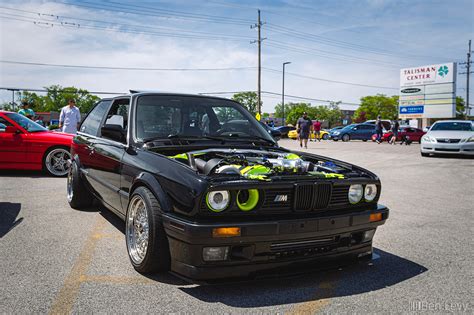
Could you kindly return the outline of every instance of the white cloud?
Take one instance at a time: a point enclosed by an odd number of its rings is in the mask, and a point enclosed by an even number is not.
[[[2,60],[12,60],[58,64],[70,64],[100,66],[166,68],[211,68],[256,66],[256,45],[250,45],[248,41],[204,41],[118,32],[124,26],[114,26],[108,31],[86,29],[85,25],[107,25],[83,21],[75,21],[84,26],[78,28],[55,26],[51,28],[42,28],[30,22],[14,21],[0,19],[0,56]],[[126,92],[130,89],[159,90],[191,93],[217,91],[256,90],[257,75],[255,70],[220,72],[192,72],[128,71],[21,66],[2,63],[0,67],[0,86],[39,88],[54,84],[65,86],[72,85],[94,91],[109,91]],[[298,23],[289,17],[282,21],[307,33],[328,32],[323,36],[342,42],[350,42],[365,46],[402,52],[426,55],[445,55],[448,62],[453,55],[465,56],[463,50],[451,46],[455,39],[457,46],[462,45],[466,32],[460,29],[462,36],[453,37],[454,30],[444,26],[434,29],[425,21],[436,20],[433,16],[415,16],[404,24],[397,23],[397,16],[392,14],[384,19],[379,16],[374,20],[360,19],[333,23],[334,27],[313,29],[310,23]],[[281,69],[282,61],[292,61],[287,71],[315,77],[373,85],[398,87],[398,68],[382,68],[372,64],[342,61],[319,57],[317,50],[311,55],[271,48],[263,42],[263,67]],[[81,8],[48,1],[33,1],[7,5],[18,9],[95,20],[112,21],[117,23],[138,24],[154,27],[180,28],[212,33],[227,33],[255,37],[255,32],[245,25],[206,24],[189,21],[168,20],[157,17],[143,16]],[[392,94],[396,91],[337,84],[304,79],[288,75],[286,79],[286,93],[321,99],[357,102],[361,96],[378,93]],[[350,50],[343,46],[338,48],[318,41],[311,42],[270,33],[263,29],[264,36],[311,49],[316,48],[358,57],[394,63],[424,64],[439,60],[404,59],[399,56],[374,55],[366,51]],[[239,18],[255,19],[253,11],[220,6],[208,14],[231,16]],[[262,90],[281,92],[281,75],[264,71],[262,75]],[[264,97],[264,110],[270,112],[280,97]],[[328,2],[321,12],[337,16],[338,10],[332,11]],[[343,32],[346,28],[351,29],[360,24],[365,32]],[[267,15],[269,23],[279,23],[282,17]],[[0,98],[4,101],[10,101],[11,93],[1,91]],[[181,11],[190,11],[196,6],[179,4]],[[34,18],[46,23],[56,20],[47,16]],[[292,13],[295,9],[276,7],[272,10]],[[440,39],[444,42],[451,38],[450,44],[438,49]],[[314,19],[310,13],[303,16],[307,22]],[[410,36],[424,36],[421,40],[411,40]],[[209,5],[197,6],[201,10],[209,10]],[[9,11],[14,14],[33,16],[26,13]],[[317,9],[313,3],[304,5]],[[462,21],[465,16],[455,16]],[[416,27],[416,34],[409,31]],[[376,5],[374,10],[380,10],[380,6]],[[335,58],[346,58],[334,54]],[[0,14],[8,12],[0,9]],[[353,16],[358,15],[354,8]],[[326,17],[325,23],[331,23]]]

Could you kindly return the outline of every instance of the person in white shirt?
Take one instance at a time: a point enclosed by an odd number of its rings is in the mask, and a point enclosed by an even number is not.
[[[75,100],[69,98],[68,105],[62,108],[59,119],[59,127],[62,132],[73,134],[77,133],[81,119],[79,108],[75,106]]]

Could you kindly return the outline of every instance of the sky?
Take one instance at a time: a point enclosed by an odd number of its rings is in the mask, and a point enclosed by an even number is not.
[[[49,85],[74,86],[96,92],[126,93],[131,89],[191,93],[214,93],[257,90],[257,44],[251,42],[257,40],[257,30],[250,27],[257,22],[257,9],[261,10],[262,29],[262,96],[264,112],[273,112],[274,105],[281,102],[282,80],[282,63],[287,61],[285,80],[285,102],[306,101],[293,96],[305,98],[313,105],[322,105],[330,101],[341,101],[344,109],[356,109],[362,96],[378,94],[394,95],[398,94],[400,68],[448,62],[465,62],[468,48],[468,39],[474,39],[474,0],[392,0],[314,0],[237,1],[233,0],[190,1],[179,0],[143,1],[114,0],[110,1],[79,1],[67,0],[51,1],[29,0],[23,1],[1,1],[0,9],[0,87],[39,89]],[[466,75],[458,74],[457,95],[466,97]],[[0,90],[0,102],[10,102],[12,97],[10,91]],[[471,88],[470,103],[474,103],[474,94]],[[458,72],[465,72],[464,66],[458,66]],[[224,93],[218,95],[229,98],[233,95]]]

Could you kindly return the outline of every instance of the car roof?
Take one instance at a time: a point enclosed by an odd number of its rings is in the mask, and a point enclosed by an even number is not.
[[[181,93],[171,92],[160,92],[146,91],[142,91],[130,90],[130,94],[123,95],[110,98],[111,100],[116,99],[125,98],[123,97],[140,96],[151,95],[172,96],[178,96],[193,97],[206,98],[210,98],[219,100],[223,100],[230,101],[240,104],[236,101],[228,98],[212,96],[200,94]]]
[[[465,122],[473,124],[474,122],[469,120],[438,120],[440,121],[436,121],[433,125],[437,123],[451,122],[456,123],[467,123]]]

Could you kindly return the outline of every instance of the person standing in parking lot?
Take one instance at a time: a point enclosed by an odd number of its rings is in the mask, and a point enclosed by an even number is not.
[[[81,117],[79,108],[75,106],[75,100],[69,98],[68,105],[62,108],[59,119],[59,127],[62,132],[73,134],[76,134],[81,120]]]
[[[18,113],[19,114],[24,116],[30,119],[33,119],[35,115],[35,112],[29,107],[29,103],[26,101],[22,101],[22,109],[19,110]]]
[[[313,128],[311,119],[308,117],[306,112],[304,112],[302,117],[299,118],[297,122],[297,131],[299,136],[300,146],[301,147],[303,146],[303,142],[304,142],[304,146],[307,150],[307,147],[308,139]]]
[[[376,141],[379,145],[381,142],[381,140],[383,135],[382,130],[383,132],[383,126],[380,114],[377,118],[375,125],[375,129],[377,136]]]
[[[396,141],[398,136],[399,124],[398,120],[395,120],[392,125],[391,129],[392,133],[392,136],[389,143],[393,145],[395,145]]]
[[[313,123],[313,127],[314,141],[318,140],[319,141],[321,140],[320,136],[321,126],[321,122],[319,120],[315,120],[317,121]]]

